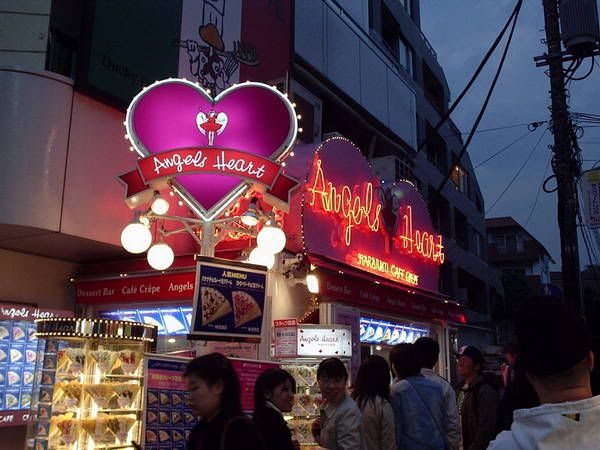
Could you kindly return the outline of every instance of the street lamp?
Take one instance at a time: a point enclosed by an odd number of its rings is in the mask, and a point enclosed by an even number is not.
[[[280,252],[285,248],[286,240],[285,234],[276,221],[273,215],[271,215],[257,236],[257,246],[272,254],[276,254]]]
[[[151,207],[152,212],[158,215],[163,215],[167,213],[169,209],[169,204],[167,200],[162,197],[158,191],[155,191],[154,196],[152,200]]]
[[[234,232],[256,237],[258,246],[250,253],[249,262],[265,266],[270,269],[274,266],[276,254],[282,251],[285,246],[286,240],[285,234],[276,221],[273,213],[265,215],[256,198],[252,199],[247,210],[242,215],[207,221],[197,218],[174,216],[166,216],[170,204],[156,191],[150,207],[145,213],[136,212],[136,219],[125,227],[121,236],[121,241],[124,248],[131,253],[142,253],[148,249],[147,259],[150,266],[157,270],[165,270],[174,262],[174,252],[162,239],[168,236],[184,232],[188,232],[200,246],[200,254],[204,256],[213,256],[216,245],[230,232]],[[151,247],[152,241],[152,235],[149,229],[151,220],[160,220],[179,221],[184,227],[171,230],[159,229],[160,241]],[[230,225],[234,221],[240,221],[248,227],[254,227],[264,220],[265,224],[257,235],[254,230]],[[201,239],[195,232],[198,226],[202,227]]]
[[[162,241],[154,245],[148,250],[147,257],[148,262],[151,267],[157,270],[164,270],[171,266],[174,260],[174,255],[173,251],[169,245]]]
[[[147,225],[143,224],[139,218],[137,218],[127,225],[123,230],[121,234],[121,241],[122,245],[128,252],[136,254],[142,253],[148,249],[152,242],[152,235]]]

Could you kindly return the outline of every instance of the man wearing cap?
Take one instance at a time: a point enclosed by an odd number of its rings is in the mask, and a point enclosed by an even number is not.
[[[560,450],[565,449],[590,450],[600,448],[600,396],[592,397],[590,374],[594,365],[594,355],[591,349],[591,335],[581,318],[553,299],[537,297],[529,302],[517,318],[515,325],[521,360],[527,376],[538,395],[541,405],[537,407],[515,411],[511,430],[502,432],[488,447],[493,450],[516,449]]]
[[[498,394],[484,379],[481,373],[484,360],[481,351],[473,346],[463,346],[457,354],[458,362],[458,374],[464,379],[457,387],[457,398],[462,426],[463,446],[464,450],[484,450],[495,436],[497,422]]]

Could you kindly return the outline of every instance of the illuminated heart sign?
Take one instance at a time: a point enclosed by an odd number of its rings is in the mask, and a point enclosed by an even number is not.
[[[438,288],[439,267],[444,261],[444,248],[442,238],[433,228],[425,202],[411,182],[403,181],[387,187],[375,176],[366,160],[358,149],[347,139],[335,138],[322,143],[306,164],[305,183],[301,193],[295,194],[295,200],[302,203],[301,225],[304,249],[309,254],[320,255],[406,285],[437,292]],[[291,220],[289,226],[300,228]]]
[[[290,101],[279,91],[261,83],[243,83],[227,89],[214,98],[197,84],[181,79],[171,79],[158,82],[144,89],[133,101],[128,110],[126,120],[127,134],[134,148],[142,158],[138,162],[138,169],[120,177],[128,188],[127,196],[133,196],[159,179],[170,178],[177,191],[196,213],[206,220],[214,218],[251,184],[261,184],[276,197],[284,198],[294,182],[281,174],[280,163],[296,139],[297,127],[296,114]]]

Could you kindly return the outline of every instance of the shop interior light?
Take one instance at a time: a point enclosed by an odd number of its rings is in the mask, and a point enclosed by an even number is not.
[[[250,203],[247,210],[241,215],[241,220],[244,225],[252,227],[258,224],[259,220],[259,214],[257,210],[257,199],[253,198]]]
[[[275,260],[275,255],[267,251],[260,247],[257,247],[251,251],[248,260],[248,262],[253,264],[265,266],[270,269],[274,266]]]
[[[128,252],[136,254],[142,253],[148,249],[152,242],[152,235],[148,227],[139,220],[136,219],[124,228],[121,234],[121,241],[122,245]]]
[[[147,260],[150,266],[156,270],[164,270],[171,266],[174,260],[174,255],[173,251],[169,245],[164,242],[159,242],[153,245],[148,251],[147,256]]]
[[[280,252],[285,248],[286,242],[286,237],[284,232],[279,226],[273,216],[265,224],[258,234],[257,237],[257,246],[265,251],[274,255]]]
[[[153,199],[151,205],[151,209],[155,214],[160,215],[165,215],[168,211],[170,206],[167,200],[162,197],[158,191],[155,191]]]
[[[319,281],[317,275],[313,273],[309,273],[306,277],[306,281],[307,287],[310,293],[314,294],[318,294],[319,292]]]

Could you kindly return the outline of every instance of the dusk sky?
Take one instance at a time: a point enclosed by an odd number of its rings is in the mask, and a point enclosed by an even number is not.
[[[512,216],[544,245],[558,264],[560,263],[560,245],[556,213],[556,194],[548,194],[541,190],[533,214],[529,217],[545,172],[547,177],[552,174],[549,164],[550,151],[547,146],[553,142],[551,134],[545,124],[494,159],[475,170],[485,201],[486,217]],[[512,11],[517,0],[421,0],[422,29],[437,53],[439,61],[445,72],[453,100],[460,93]],[[549,119],[549,80],[542,68],[536,68],[532,57],[544,54],[546,46],[539,41],[545,37],[542,0],[526,0],[523,5],[517,26],[504,68],[480,126],[481,130]],[[495,71],[502,49],[502,43],[486,70],[455,112],[453,118],[463,132],[468,132],[480,108]],[[502,130],[478,133],[472,142],[469,151],[474,167],[497,151],[527,133],[527,125]],[[573,81],[570,85],[570,107],[572,112],[600,113],[600,66],[597,65],[591,75],[583,81]],[[583,151],[584,169],[589,168],[600,158],[600,126],[596,128],[587,127],[579,143]],[[530,160],[511,187],[490,211],[491,207],[510,181],[544,132],[545,133]],[[587,254],[580,236],[580,257],[582,268],[589,264]],[[592,60],[587,59],[574,76],[581,76],[588,72]],[[558,265],[551,270],[560,270]]]

